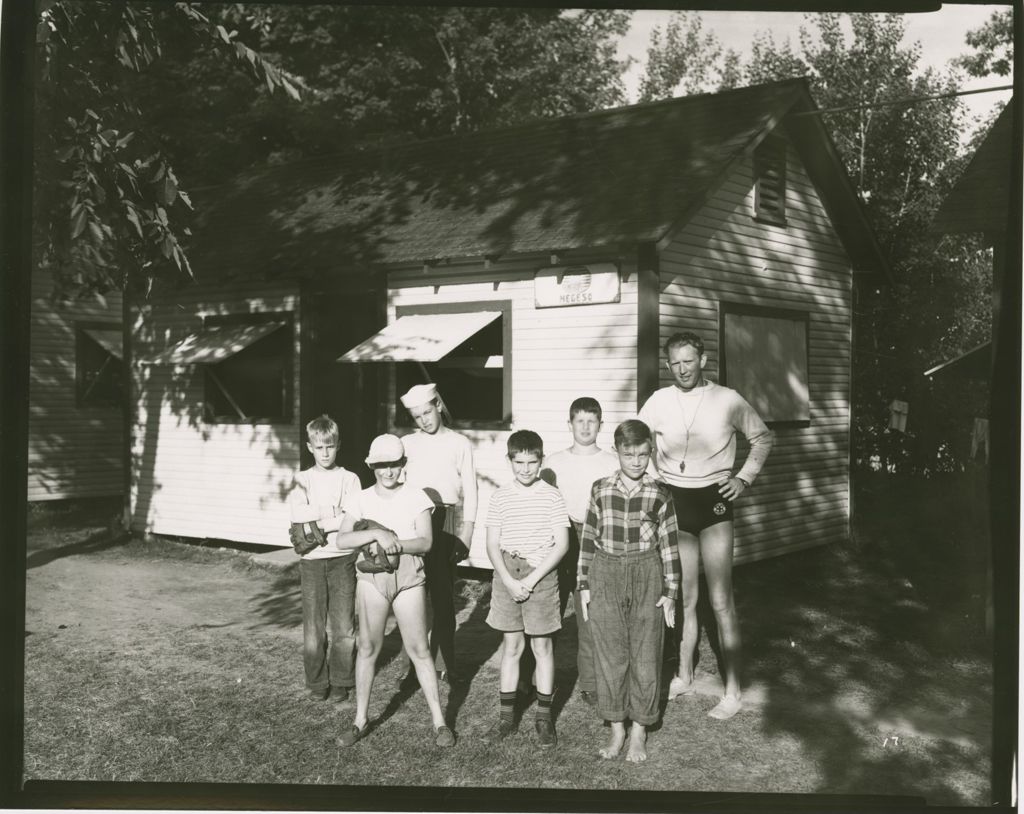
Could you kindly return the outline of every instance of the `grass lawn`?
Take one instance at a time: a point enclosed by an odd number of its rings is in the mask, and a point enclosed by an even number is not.
[[[273,566],[245,552],[118,537],[89,513],[34,512],[30,518],[25,691],[25,779],[316,784],[668,791],[718,791],[921,796],[930,804],[987,805],[990,801],[991,653],[984,631],[976,548],[941,497],[915,485],[886,483],[862,491],[858,508],[867,519],[850,545],[814,550],[737,568],[735,582],[746,649],[746,709],[729,723],[708,719],[717,680],[714,654],[703,634],[698,672],[707,692],[667,703],[662,724],[649,735],[649,760],[640,766],[596,756],[607,730],[575,691],[574,619],[556,641],[558,747],[544,753],[533,745],[533,708],[525,701],[520,732],[501,745],[487,746],[478,739],[497,716],[497,654],[501,637],[484,624],[490,585],[474,577],[461,580],[457,646],[466,683],[441,692],[460,742],[452,750],[433,749],[427,711],[416,687],[398,683],[398,631],[388,634],[371,705],[375,728],[356,748],[338,748],[334,738],[352,719],[354,704],[312,701],[303,693],[298,570],[294,564]]]

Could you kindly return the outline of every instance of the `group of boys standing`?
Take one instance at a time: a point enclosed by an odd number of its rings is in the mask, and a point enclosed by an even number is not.
[[[703,379],[704,346],[694,334],[677,334],[666,341],[667,364],[675,383],[654,393],[637,418],[625,421],[614,430],[614,454],[597,447],[603,412],[594,398],[577,398],[568,410],[573,446],[545,458],[541,436],[531,430],[515,430],[506,441],[513,481],[494,491],[486,515],[486,548],[494,573],[487,623],[503,634],[499,686],[499,717],[483,738],[496,743],[515,731],[514,704],[527,640],[535,661],[536,737],[542,747],[557,743],[551,712],[554,684],[553,634],[560,629],[569,592],[573,593],[578,635],[578,686],[582,696],[611,727],[611,740],[598,752],[607,759],[620,753],[628,738],[627,760],[646,760],[646,728],[658,721],[665,626],[674,627],[681,583],[684,591],[680,672],[670,683],[669,697],[692,692],[698,557],[703,554],[725,659],[725,695],[711,716],[724,720],[739,711],[738,633],[731,593],[731,573],[732,502],[758,473],[771,446],[771,434],[747,403],[733,391]],[[402,440],[390,434],[376,438],[366,459],[378,482],[365,491],[387,498],[403,489],[429,496],[430,512],[404,540],[388,526],[387,500],[375,520],[379,529],[357,530],[366,513],[352,496],[360,489],[357,477],[336,465],[337,425],[324,416],[306,426],[315,466],[298,473],[291,500],[293,523],[317,522],[327,534],[327,544],[301,557],[306,683],[314,697],[345,700],[351,687],[357,686],[357,721],[338,743],[352,746],[367,731],[366,709],[374,665],[353,671],[354,661],[375,662],[380,643],[361,630],[356,648],[353,598],[357,581],[373,592],[365,574],[356,575],[355,560],[383,551],[401,560],[422,558],[421,576],[395,583],[390,602],[403,590],[409,591],[408,610],[395,614],[431,711],[438,746],[454,745],[454,735],[439,716],[437,681],[456,682],[454,585],[456,563],[467,555],[476,516],[476,478],[470,441],[444,424],[444,404],[434,385],[417,385],[400,398],[418,427]],[[429,643],[434,670],[426,670],[419,628],[407,619],[426,614],[426,594],[433,612]],[[752,450],[738,476],[732,475],[736,430],[748,436]],[[703,402],[716,405],[716,416],[700,415]],[[384,461],[373,449],[387,447]]]

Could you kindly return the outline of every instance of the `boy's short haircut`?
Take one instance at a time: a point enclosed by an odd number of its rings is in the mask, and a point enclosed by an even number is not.
[[[520,453],[532,453],[543,459],[543,442],[540,436],[534,431],[525,429],[513,432],[509,437],[507,443],[507,452],[510,459]]]
[[[665,342],[663,348],[665,356],[668,356],[669,351],[674,347],[679,347],[689,345],[695,348],[699,356],[705,353],[704,344],[700,336],[692,332],[676,332],[669,337]]]
[[[638,446],[644,443],[651,443],[652,439],[651,431],[648,425],[639,419],[630,419],[621,423],[614,431],[614,444],[617,449],[621,449]]]
[[[337,443],[339,439],[339,428],[336,422],[325,413],[315,418],[306,424],[306,431],[309,442],[314,444],[318,441],[333,441]]]
[[[599,422],[602,420],[602,409],[600,403],[592,397],[586,396],[575,399],[571,404],[569,410],[569,420],[571,421],[580,413],[585,412],[595,414]]]

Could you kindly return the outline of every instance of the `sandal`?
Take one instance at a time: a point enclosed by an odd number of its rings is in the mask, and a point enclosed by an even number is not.
[[[436,736],[435,739],[435,745],[442,748],[453,747],[456,742],[455,734],[448,726],[442,725],[435,729]]]
[[[343,747],[350,747],[355,745],[366,733],[368,729],[368,725],[364,725],[361,729],[353,724],[349,729],[343,732],[336,740],[337,745]]]

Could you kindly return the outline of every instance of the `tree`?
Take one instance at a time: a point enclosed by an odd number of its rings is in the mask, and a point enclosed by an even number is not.
[[[657,27],[651,32],[644,75],[641,80],[639,97],[641,102],[670,98],[678,93],[688,95],[705,92],[715,88],[722,89],[737,86],[739,79],[739,55],[731,50],[725,50],[713,32],[704,32],[700,13],[678,11],[673,14],[664,33]]]
[[[840,14],[807,14],[796,48],[788,40],[777,44],[769,33],[756,34],[746,61],[724,52],[713,34],[703,34],[698,14],[676,16],[665,35],[654,31],[642,88],[643,98],[664,98],[681,88],[688,93],[709,89],[709,77],[721,77],[720,88],[806,76],[825,124],[860,195],[866,214],[891,262],[897,282],[892,291],[860,290],[855,310],[854,445],[861,459],[902,460],[902,466],[920,469],[951,465],[949,437],[958,414],[976,408],[966,400],[927,391],[921,372],[935,362],[965,350],[985,338],[990,298],[964,295],[983,283],[988,268],[983,250],[974,239],[931,236],[929,224],[962,165],[958,141],[965,119],[964,107],[956,98],[914,103],[916,98],[955,91],[955,77],[919,69],[920,46],[904,43],[905,26],[900,15]],[[943,398],[949,419],[941,428],[933,420],[927,431],[911,443],[886,431],[888,402],[897,397],[912,400],[919,407],[931,399]]]
[[[745,73],[752,82],[806,74],[816,101],[826,112],[822,117],[861,196],[866,213],[891,262],[896,283],[891,291],[860,290],[855,312],[854,389],[854,447],[860,460],[899,461],[903,470],[928,471],[957,465],[954,451],[970,414],[978,409],[968,396],[944,391],[944,385],[930,385],[920,374],[935,362],[965,350],[985,338],[990,298],[965,294],[984,281],[987,264],[976,240],[932,235],[928,227],[961,168],[959,137],[966,114],[958,99],[912,100],[956,90],[954,77],[919,68],[920,46],[904,44],[904,23],[898,15],[848,15],[851,34],[848,42],[840,14],[808,15],[812,28],[801,28],[799,53],[760,38]],[[919,431],[911,438],[887,432],[888,404],[895,397],[912,402]]]
[[[756,84],[774,81],[780,78],[788,78],[806,76],[810,74],[810,68],[802,58],[795,53],[788,39],[780,45],[776,44],[770,32],[757,32],[752,39],[750,56],[741,70],[746,79],[746,84]]]
[[[584,112],[624,102],[623,63],[615,57],[616,40],[628,27],[629,12],[609,10],[566,12],[555,9],[307,6],[232,6],[225,7],[218,18],[273,62],[306,80],[301,105],[224,75],[208,53],[181,51],[146,74],[143,94],[155,100],[154,117],[182,173],[206,184],[222,183],[243,170],[314,155],[513,124],[533,118]],[[203,87],[203,93],[182,93],[183,88]]]
[[[136,272],[149,283],[162,274],[191,273],[184,243],[189,233],[187,222],[191,203],[157,135],[147,128],[144,100],[132,94],[133,78],[160,60],[166,41],[187,42],[191,48],[212,49],[238,62],[271,90],[281,87],[297,99],[297,82],[191,5],[185,3],[148,7],[119,2],[78,3],[65,0],[41,5],[37,33],[37,80],[33,242],[36,266],[53,271],[56,292],[61,296],[102,295],[113,288],[125,288]]]
[[[966,44],[975,49],[975,53],[962,55],[954,61],[957,66],[962,68],[970,75],[976,77],[985,77],[990,75],[1007,76],[1011,74],[1013,62],[1013,10],[994,11],[987,22],[979,28],[971,30],[966,36]]]
[[[124,270],[140,268],[147,283],[154,275],[188,273],[189,197],[180,190],[222,184],[241,172],[312,155],[517,123],[532,118],[578,113],[624,103],[623,62],[616,58],[616,39],[627,31],[630,12],[611,10],[564,11],[540,8],[374,7],[218,4],[204,6],[202,14],[188,4],[142,6],[109,0],[85,5],[65,0],[44,11],[40,41],[42,73],[37,151],[38,261],[56,270],[61,291],[100,292],[125,283]]]

